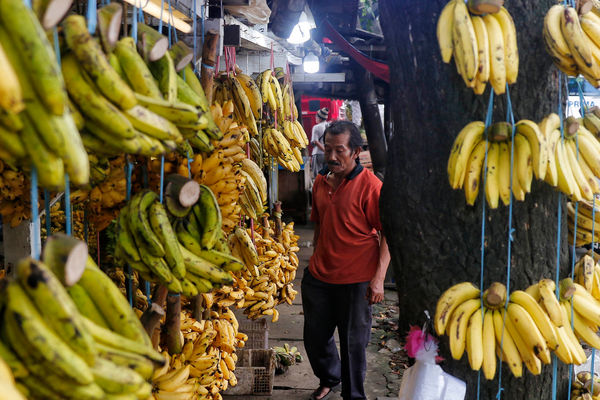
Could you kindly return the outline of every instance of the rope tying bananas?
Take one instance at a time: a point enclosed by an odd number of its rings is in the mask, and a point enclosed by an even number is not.
[[[519,59],[517,46],[516,31],[512,17],[506,9],[501,6],[502,2],[495,6],[490,2],[481,5],[486,9],[479,8],[474,4],[480,2],[470,1],[468,5],[464,1],[453,0],[448,2],[441,12],[437,24],[437,37],[443,62],[448,64],[454,55],[457,71],[464,81],[467,87],[472,88],[475,94],[483,94],[488,81],[497,94],[505,93],[506,85],[515,83],[518,76]]]
[[[530,192],[533,177],[547,182],[576,201],[593,199],[593,195],[600,192],[600,186],[596,180],[600,175],[600,160],[597,155],[600,150],[600,144],[596,138],[585,126],[585,120],[567,119],[564,140],[561,139],[559,115],[551,113],[538,124],[529,120],[520,120],[515,124],[514,161],[512,192],[516,200],[524,201],[525,194]],[[510,161],[512,144],[509,139],[512,131],[512,125],[502,122],[493,124],[484,133],[484,122],[475,121],[466,125],[457,136],[453,145],[448,163],[448,173],[450,184],[454,189],[464,188],[466,198],[468,205],[474,205],[478,195],[482,173],[487,173],[485,192],[487,202],[490,208],[497,208],[500,199],[504,205],[509,205],[511,192]],[[486,152],[487,150],[487,171],[483,171]]]

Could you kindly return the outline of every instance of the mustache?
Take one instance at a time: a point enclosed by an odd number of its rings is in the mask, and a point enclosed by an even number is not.
[[[334,166],[340,166],[341,164],[337,162],[333,161],[329,161],[328,160],[327,165]]]

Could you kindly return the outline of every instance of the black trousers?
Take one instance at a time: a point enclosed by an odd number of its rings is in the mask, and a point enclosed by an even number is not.
[[[319,379],[322,386],[333,387],[342,382],[342,396],[344,400],[366,399],[364,388],[364,382],[366,371],[366,348],[369,342],[371,329],[371,307],[365,297],[369,282],[339,285],[322,282],[312,276],[306,267],[302,281],[302,298],[304,314],[304,342],[308,358],[314,373]],[[340,354],[338,354],[334,338],[334,332],[337,327],[340,340]]]

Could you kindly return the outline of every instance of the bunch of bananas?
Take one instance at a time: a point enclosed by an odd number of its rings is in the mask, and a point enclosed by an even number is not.
[[[440,298],[438,302],[434,321],[436,332],[440,335],[445,332],[450,337],[450,347],[453,358],[460,359],[465,349],[467,350],[471,367],[475,370],[482,368],[486,379],[493,379],[496,368],[496,352],[500,353],[499,347],[502,342],[502,359],[507,362],[513,374],[517,377],[522,376],[522,363],[534,375],[541,373],[541,363],[550,364],[550,351],[554,352],[561,361],[567,364],[583,364],[587,359],[579,339],[598,349],[600,345],[600,338],[595,334],[600,324],[600,303],[582,286],[567,278],[560,281],[559,294],[557,298],[555,282],[549,279],[543,279],[524,290],[517,290],[511,293],[508,303],[505,307],[505,297],[506,291],[502,284],[495,283],[482,295],[483,307],[480,298],[479,289],[469,282],[460,283],[447,290]],[[571,302],[574,307],[571,314]],[[570,321],[574,322],[572,330]]]
[[[264,213],[264,205],[267,201],[267,184],[266,179],[261,169],[255,162],[250,159],[243,159],[241,165],[241,173],[244,179],[244,190],[239,199],[241,209],[245,215],[256,220]]]
[[[153,387],[146,381],[152,377],[155,365],[162,366],[165,358],[151,347],[150,340],[137,317],[117,287],[94,263],[85,253],[77,262],[85,265],[63,265],[69,246],[68,238],[54,237],[48,241],[43,254],[44,262],[28,259],[21,260],[16,267],[15,278],[6,284],[1,294],[4,306],[2,314],[2,340],[0,344],[0,358],[6,361],[20,384],[28,390],[27,398],[40,399],[103,399],[111,395],[125,395],[131,398],[147,399]],[[80,271],[78,280],[74,279],[75,269]],[[72,285],[66,289],[62,283],[70,281]]]
[[[514,160],[512,186],[512,193],[517,200],[523,201],[526,193],[530,192],[533,173],[542,180],[547,174],[548,156],[546,141],[537,124],[528,120],[521,120],[515,124],[514,151],[511,140],[512,126],[507,123],[496,123],[490,126],[486,133],[484,123],[480,121],[475,121],[468,124],[463,128],[455,140],[451,152],[447,168],[450,184],[454,189],[464,188],[466,198],[469,205],[473,205],[478,195],[482,173],[485,174],[485,193],[487,202],[490,208],[497,208],[500,200],[506,205],[510,203],[511,193],[511,153],[514,153]],[[487,170],[484,169],[487,154]]]
[[[18,226],[22,221],[30,218],[31,211],[30,198],[30,181],[23,172],[12,169],[0,159],[0,214],[3,218],[4,223],[13,227]]]
[[[593,377],[590,371],[579,371],[575,376],[575,378],[572,383],[571,392],[571,399],[576,400],[596,400],[600,399],[600,380],[595,373]]]
[[[573,235],[575,231],[575,242],[576,247],[581,247],[600,240],[600,235],[598,232],[600,220],[600,216],[597,207],[595,213],[593,203],[584,200],[577,203],[567,202],[568,230],[568,239],[570,244],[573,244]],[[577,220],[577,230],[575,230],[575,216]]]
[[[544,20],[543,34],[547,50],[557,67],[566,74],[572,76],[582,75],[595,87],[600,87],[600,11],[594,7],[586,13],[579,15],[576,9],[568,5],[556,4],[549,9]]]
[[[231,277],[223,268],[230,269],[242,268],[241,262],[216,248],[222,249],[219,239],[222,234],[220,210],[212,191],[205,186],[201,186],[199,199],[193,207],[183,208],[178,200],[166,195],[166,207],[157,201],[159,195],[149,190],[139,191],[120,212],[118,220],[118,232],[115,256],[121,264],[127,263],[139,272],[146,281],[160,282],[172,292],[193,296],[212,289],[213,284],[225,284],[231,282]],[[171,223],[167,210],[176,218]]]
[[[552,113],[547,116],[538,124],[528,120],[521,120],[515,124],[515,146],[513,151],[509,139],[512,131],[512,126],[505,122],[492,124],[485,133],[482,121],[471,122],[463,128],[454,142],[448,164],[448,173],[451,186],[456,189],[463,187],[468,205],[473,205],[477,197],[483,167],[487,150],[487,163],[485,192],[488,204],[492,209],[498,206],[498,198],[507,206],[510,199],[511,169],[510,160],[512,151],[514,155],[512,190],[515,199],[523,201],[526,193],[530,192],[533,176],[555,187],[576,201],[584,200],[592,200],[595,193],[600,193],[600,186],[596,180],[600,175],[600,161],[596,156],[600,150],[600,145],[594,135],[584,127],[585,120],[567,119],[564,138],[561,138],[559,115]]]
[[[40,186],[50,190],[63,190],[65,183],[65,172],[69,173],[70,181],[77,186],[87,185],[89,181],[89,167],[87,155],[69,107],[65,84],[52,46],[49,42],[45,32],[33,10],[17,0],[11,0],[0,3],[0,67],[5,77],[0,87],[0,157],[13,166],[19,165],[28,168],[32,165],[37,169]]]
[[[166,351],[162,353],[167,360],[167,364],[155,372],[153,379],[154,390],[153,398],[157,400],[166,399],[189,399],[194,398],[210,400],[218,400],[222,399],[220,392],[226,390],[228,386],[234,386],[238,383],[234,373],[237,357],[235,349],[244,346],[248,336],[238,331],[237,319],[231,310],[225,308],[218,311],[212,311],[210,319],[197,321],[191,317],[191,313],[185,310],[181,314],[181,330],[184,337],[183,352],[179,354],[169,355]]]
[[[66,222],[66,216],[64,211],[61,207],[60,202],[56,202],[50,209],[51,223],[51,232],[65,232]],[[80,240],[85,241],[85,236],[86,236],[84,219],[85,217],[85,213],[83,209],[74,209],[72,212],[72,236]],[[97,231],[94,224],[88,223],[88,233],[87,231],[88,241],[87,243],[90,253],[95,253],[97,249],[97,243],[96,239]],[[42,224],[41,231],[41,237],[43,243],[47,236],[45,224]]]
[[[516,35],[516,31],[512,17],[504,7],[494,7],[489,3],[489,9],[482,10],[469,6],[465,2],[457,0],[450,0],[442,10],[437,25],[437,36],[443,62],[448,63],[454,55],[457,71],[462,77],[467,87],[472,88],[475,94],[483,94],[488,81],[497,94],[505,93],[506,85],[515,83],[518,75],[519,60]]]
[[[15,383],[15,379],[11,370],[4,360],[0,359],[0,393],[2,393],[4,399],[9,400],[25,400],[28,393],[27,388],[21,386],[18,390]]]
[[[582,257],[575,263],[574,270],[574,274],[573,278],[574,282],[584,287],[595,299],[600,301],[600,265],[596,264],[600,257],[596,253],[591,250],[587,254]]]
[[[235,74],[223,74],[215,81],[214,90],[213,103],[223,105],[230,100],[234,106],[234,117],[237,122],[246,126],[253,136],[258,136],[259,134],[257,123],[262,117],[262,100],[260,91],[254,80],[249,76],[237,71]]]
[[[238,227],[228,240],[234,256],[244,260],[246,269],[233,273],[233,285],[225,286],[212,293],[206,294],[205,301],[210,304],[216,304],[222,307],[234,306],[238,308],[245,308],[244,312],[251,319],[256,319],[268,315],[272,316],[272,322],[276,322],[279,317],[279,311],[274,307],[285,302],[291,305],[297,293],[293,288],[293,282],[299,262],[296,253],[299,249],[297,245],[298,236],[293,233],[293,222],[286,225],[282,231],[282,238],[281,242],[272,239],[272,232],[268,226],[258,227],[254,234],[254,245],[247,230]]]
[[[250,133],[253,137],[250,141],[253,157],[257,160],[261,158],[261,147],[287,169],[291,171],[298,171],[303,162],[301,150],[308,145],[308,140],[301,124],[297,121],[298,115],[294,100],[291,83],[286,84],[282,87],[273,71],[269,69],[259,74],[256,81],[246,75],[239,73],[235,75],[222,75],[220,80],[215,81],[213,101],[217,104],[223,104],[232,99],[235,105],[234,116],[238,122],[247,126]],[[262,144],[260,142],[260,135],[255,121],[261,121]]]
[[[242,173],[241,162],[247,158],[245,150],[249,137],[247,129],[233,120],[233,102],[227,101],[222,107],[216,103],[211,106],[214,120],[224,133],[223,139],[212,142],[214,150],[202,160],[194,159],[190,166],[192,174],[194,180],[209,187],[216,196],[222,216],[223,229],[228,232],[239,222],[241,208],[239,200],[244,188],[247,184]]]
[[[282,90],[279,82],[271,70],[266,70],[257,77],[257,84],[260,88],[263,103],[268,105],[273,119],[273,123],[264,124],[262,135],[262,144],[264,150],[278,161],[282,166],[291,171],[299,171],[303,161],[301,152],[309,143],[305,132],[301,124],[297,121],[298,115],[295,107],[291,84],[286,84]]]

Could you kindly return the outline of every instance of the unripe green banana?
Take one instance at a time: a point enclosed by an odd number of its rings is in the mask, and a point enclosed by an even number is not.
[[[160,203],[156,202],[151,205],[149,212],[149,216],[151,227],[162,243],[165,250],[165,258],[168,264],[176,278],[181,279],[185,278],[185,265],[179,248],[179,244],[170,222],[165,207]]]
[[[42,317],[26,294],[23,288],[16,282],[11,282],[6,289],[7,298],[5,316],[5,323],[14,324],[14,328],[19,332],[30,348],[38,354],[39,358],[52,363],[57,371],[83,385],[87,385],[93,382],[93,376],[86,362],[79,356],[46,325]]]
[[[25,258],[18,263],[16,270],[16,275],[20,283],[35,304],[47,324],[76,352],[90,365],[94,364],[97,352],[92,338],[85,328],[77,307],[59,280],[42,262],[29,258]]]

